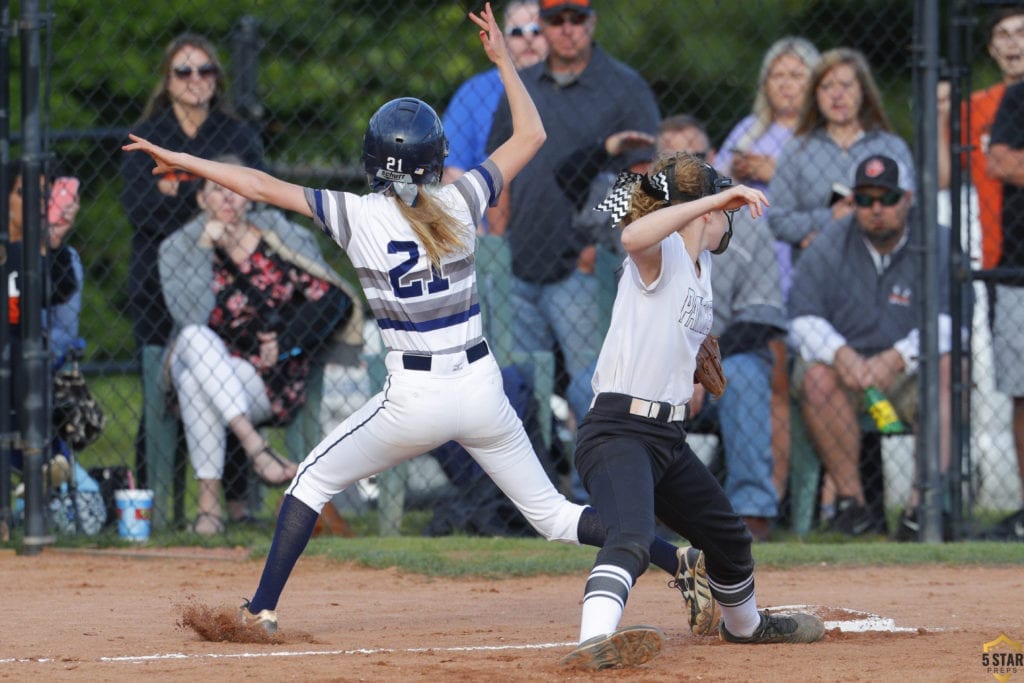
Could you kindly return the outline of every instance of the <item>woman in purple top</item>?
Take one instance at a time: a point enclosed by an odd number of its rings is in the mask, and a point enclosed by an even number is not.
[[[739,122],[730,132],[718,153],[715,162],[717,170],[766,193],[775,170],[776,162],[784,146],[791,138],[799,118],[811,72],[820,58],[820,53],[811,42],[801,37],[789,36],[776,41],[764,55],[759,74],[757,91],[751,113]],[[775,249],[780,268],[783,296],[788,292],[791,274],[790,244],[776,240]]]

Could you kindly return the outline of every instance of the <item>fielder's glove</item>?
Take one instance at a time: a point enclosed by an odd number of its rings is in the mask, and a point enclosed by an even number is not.
[[[721,396],[726,389],[727,381],[722,365],[722,356],[716,337],[708,335],[700,346],[696,359],[696,368],[694,374],[694,381],[703,385],[706,391],[717,397]]]

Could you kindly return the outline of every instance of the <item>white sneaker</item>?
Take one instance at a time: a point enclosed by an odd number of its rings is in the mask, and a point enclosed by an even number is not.
[[[278,629],[278,621],[276,611],[264,609],[254,615],[249,609],[250,602],[245,599],[239,610],[241,623],[245,626],[258,626],[264,629],[268,633],[276,633]]]

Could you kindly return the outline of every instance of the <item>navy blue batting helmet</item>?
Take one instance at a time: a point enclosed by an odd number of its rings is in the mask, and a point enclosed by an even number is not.
[[[363,143],[362,163],[372,186],[376,186],[388,181],[410,183],[418,185],[440,183],[444,160],[448,153],[448,145],[441,120],[430,106],[419,99],[406,97],[393,100],[380,107],[370,119]]]

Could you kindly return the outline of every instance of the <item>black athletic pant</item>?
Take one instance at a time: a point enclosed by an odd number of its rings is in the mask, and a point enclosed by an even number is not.
[[[734,585],[747,579],[752,573],[751,537],[743,521],[734,511],[720,484],[685,441],[686,434],[681,422],[670,422],[608,410],[599,400],[579,425],[575,455],[577,468],[590,497],[590,502],[607,528],[607,539],[594,564],[612,564],[627,569],[636,580],[649,566],[649,549],[655,535],[655,518],[705,552],[707,570],[711,580],[723,585]]]

